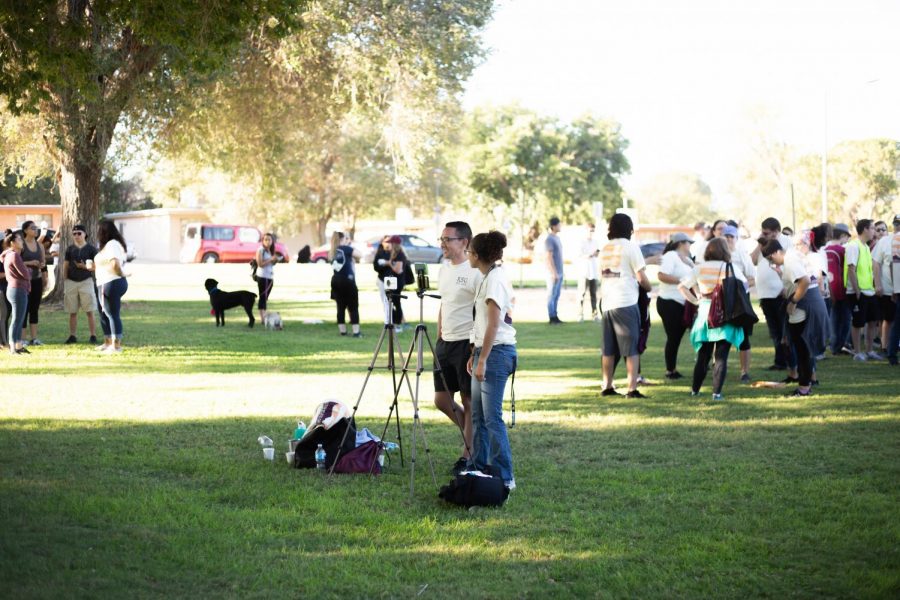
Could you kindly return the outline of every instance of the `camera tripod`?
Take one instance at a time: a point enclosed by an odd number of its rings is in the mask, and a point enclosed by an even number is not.
[[[433,360],[435,374],[441,378],[445,389],[449,390],[424,321],[424,296],[440,299],[439,295],[425,293],[428,287],[427,280],[419,280],[419,289],[415,292],[419,299],[419,321],[416,326],[414,336],[404,360],[399,348],[391,310],[377,344],[351,418],[355,417],[366,387],[377,362],[386,337],[388,341],[388,356],[386,368],[391,371],[393,386],[393,398],[381,437],[384,439],[393,418],[396,422],[398,443],[402,467],[404,463],[398,401],[404,382],[409,391],[413,407],[412,447],[410,451],[410,497],[414,494],[415,471],[417,456],[417,436],[421,437],[433,483],[437,484],[436,477],[424,428],[419,415],[419,392],[421,375],[425,368],[424,359],[426,340]],[[415,370],[416,382],[414,391],[410,378],[410,365],[414,351],[416,356]],[[402,361],[401,373],[398,380],[395,351]],[[390,297],[407,298],[397,292],[387,292]],[[460,425],[460,435],[468,450],[463,429]],[[342,440],[342,447],[349,429]],[[374,461],[370,467],[370,474],[374,466]],[[340,449],[334,463],[340,456]]]

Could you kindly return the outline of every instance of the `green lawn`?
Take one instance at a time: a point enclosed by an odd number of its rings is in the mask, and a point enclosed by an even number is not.
[[[661,384],[645,388],[650,400],[599,399],[599,330],[593,322],[550,328],[542,322],[540,291],[524,292],[516,308],[521,367],[516,379],[517,427],[510,432],[518,486],[503,509],[461,510],[436,498],[459,451],[459,434],[430,406],[431,375],[422,376],[424,429],[438,479],[433,483],[421,443],[413,499],[409,493],[409,469],[401,469],[396,454],[383,477],[323,476],[264,461],[255,438],[264,433],[274,438],[281,452],[297,418],[308,420],[316,404],[330,397],[355,404],[381,328],[373,291],[363,292],[364,339],[339,338],[332,324],[302,324],[303,318],[333,319],[323,271],[283,270],[272,303],[288,322],[284,333],[247,329],[238,312],[229,312],[228,327],[216,329],[203,296],[200,265],[177,271],[182,288],[137,266],[125,314],[127,352],[119,356],[97,356],[86,346],[45,345],[28,357],[0,357],[4,396],[0,408],[0,589],[5,597],[463,597],[900,597],[900,409],[897,370],[882,364],[855,364],[844,358],[826,360],[819,371],[822,384],[811,399],[785,398],[784,391],[741,387],[735,363],[721,405],[688,396],[688,384],[662,385],[661,327],[656,324],[642,370]],[[377,372],[361,400],[358,423],[380,433],[390,400],[389,378]],[[66,335],[63,315],[48,309],[42,315],[44,342],[60,342]],[[246,270],[216,265],[225,289],[245,288]],[[411,441],[411,404],[406,394],[400,404],[407,458]],[[754,363],[760,368],[772,359],[759,328]],[[690,372],[693,352],[683,344],[680,369]],[[400,335],[405,351],[412,335]]]

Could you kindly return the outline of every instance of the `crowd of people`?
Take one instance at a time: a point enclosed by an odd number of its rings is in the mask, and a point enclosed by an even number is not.
[[[94,312],[99,312],[105,341],[96,348],[103,353],[118,353],[122,351],[123,327],[121,317],[121,300],[129,287],[123,269],[126,262],[126,243],[112,221],[103,220],[98,227],[98,242],[96,246],[88,241],[86,228],[79,224],[72,228],[73,243],[65,251],[62,266],[64,298],[63,309],[69,316],[69,334],[66,344],[77,343],[76,331],[78,313],[86,313],[91,344],[98,344]],[[44,345],[38,336],[41,301],[48,279],[48,263],[58,251],[58,241],[55,252],[52,244],[46,249],[39,239],[38,227],[33,221],[25,221],[19,230],[5,230],[0,248],[0,291],[3,297],[0,309],[0,344],[12,354],[30,354],[29,348]]]
[[[742,242],[737,221],[720,219],[710,225],[698,224],[694,238],[684,233],[674,233],[659,258],[657,308],[665,333],[665,379],[676,380],[684,377],[678,370],[678,350],[686,333],[696,353],[691,381],[691,395],[699,395],[713,361],[712,400],[722,400],[729,355],[734,347],[739,351],[741,383],[751,384],[751,342],[754,323],[759,320],[749,300],[754,290],[774,349],[774,361],[766,370],[786,372],[781,383],[798,385],[791,395],[807,396],[818,383],[817,367],[829,348],[832,355],[850,354],[855,361],[885,361],[896,366],[900,331],[896,315],[900,292],[900,215],[895,215],[890,233],[886,221],[857,220],[854,233],[845,223],[824,223],[796,235],[774,218],[764,219],[752,249]],[[616,365],[624,359],[627,372],[627,396],[641,398],[640,354],[646,346],[647,302],[642,299],[651,288],[645,272],[647,263],[632,235],[635,227],[626,213],[612,216],[606,241],[596,241],[594,224],[589,224],[580,251],[581,275],[578,279],[581,315],[589,292],[592,316],[602,324],[603,396],[619,395],[612,382]],[[552,218],[546,239],[548,315],[550,325],[561,324],[557,312],[562,276],[562,248],[558,238],[560,219]],[[717,290],[731,277],[752,315],[724,322],[711,312]]]

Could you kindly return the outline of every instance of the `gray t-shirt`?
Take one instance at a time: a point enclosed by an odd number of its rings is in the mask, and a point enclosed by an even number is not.
[[[554,234],[551,234],[547,236],[545,243],[545,249],[551,259],[557,274],[561,276],[563,272],[563,259],[561,242],[558,235]]]

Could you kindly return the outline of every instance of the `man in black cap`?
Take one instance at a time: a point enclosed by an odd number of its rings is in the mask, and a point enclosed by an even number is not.
[[[70,335],[65,343],[70,344],[76,343],[77,313],[81,311],[86,312],[90,334],[90,343],[97,344],[94,310],[97,304],[93,274],[94,268],[93,261],[98,251],[95,247],[86,241],[86,228],[81,224],[73,226],[72,234],[74,243],[67,248],[63,264],[64,296],[64,309],[69,315],[69,327]]]
[[[549,322],[552,326],[562,323],[558,316],[557,310],[563,282],[563,258],[562,245],[558,234],[561,228],[560,219],[554,216],[549,221],[549,232],[545,242],[548,276],[547,280],[548,298],[547,302]]]

